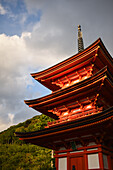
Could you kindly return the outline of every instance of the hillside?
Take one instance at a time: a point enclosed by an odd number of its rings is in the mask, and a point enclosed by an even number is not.
[[[42,129],[46,126],[48,121],[52,121],[52,119],[44,115],[39,115],[41,116],[36,116],[31,119],[29,119],[22,123],[17,124],[19,125],[12,126],[6,130],[0,133],[0,170],[44,170],[48,169],[47,170],[51,169],[51,150],[34,145],[29,144],[25,144],[24,142],[19,140],[14,134],[15,131],[23,132],[34,131]]]

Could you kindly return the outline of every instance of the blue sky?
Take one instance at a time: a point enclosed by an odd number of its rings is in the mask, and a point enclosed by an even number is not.
[[[69,0],[71,1],[63,0],[0,0],[0,68],[0,86],[1,84],[0,93],[0,131],[5,129],[14,124],[21,122],[38,114],[40,114],[24,104],[24,100],[27,99],[38,98],[51,92],[41,85],[30,76],[30,73],[40,71],[61,61],[77,53],[77,25],[81,24],[83,35],[85,49],[88,46],[100,37],[108,50],[113,57],[113,1],[111,0]]]
[[[34,24],[35,23],[39,21],[40,21],[41,17],[41,9],[37,10],[35,14],[29,14],[26,8],[26,6],[23,0],[6,0],[0,0],[1,5],[3,8],[5,12],[5,15],[2,14],[0,17],[0,23],[1,21],[0,28],[0,33],[5,33],[7,35],[11,35],[9,36],[15,35],[15,34],[20,36],[22,32],[27,31],[31,31]]]

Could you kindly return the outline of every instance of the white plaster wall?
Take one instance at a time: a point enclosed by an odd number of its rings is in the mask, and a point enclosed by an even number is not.
[[[88,157],[88,169],[95,169],[100,167],[99,164],[99,159],[98,154],[89,154]]]
[[[67,170],[67,158],[59,158],[58,161],[59,159],[58,166],[58,170]]]

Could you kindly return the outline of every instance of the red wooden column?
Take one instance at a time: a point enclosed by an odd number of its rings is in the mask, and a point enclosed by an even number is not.
[[[67,152],[67,170],[70,170],[70,154],[71,153]]]
[[[88,170],[88,157],[86,152],[88,151],[85,149],[84,150],[84,158],[85,170]]]
[[[104,164],[103,160],[102,147],[100,145],[98,149],[99,150],[99,154],[98,152],[99,158],[100,170],[104,170]]]
[[[56,170],[58,170],[58,159],[57,154],[53,157],[55,157],[55,164]]]

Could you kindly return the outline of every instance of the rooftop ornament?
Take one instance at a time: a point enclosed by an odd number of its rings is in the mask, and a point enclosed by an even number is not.
[[[78,25],[78,52],[80,52],[84,50],[84,45],[82,36],[81,27],[82,26]]]

